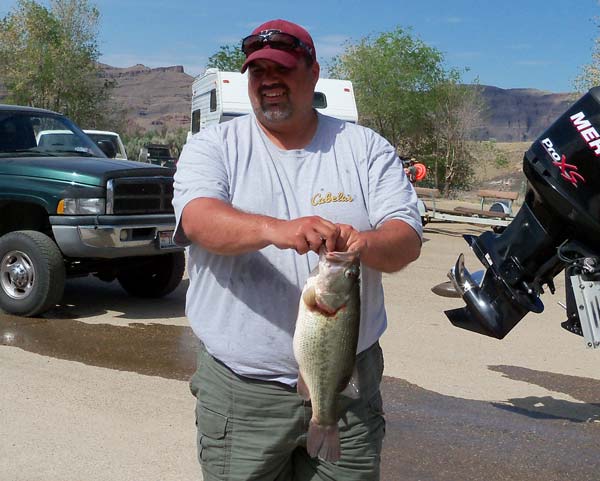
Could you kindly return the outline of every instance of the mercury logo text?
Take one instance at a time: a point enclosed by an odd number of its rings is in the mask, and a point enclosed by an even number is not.
[[[588,145],[594,152],[596,156],[600,156],[600,135],[592,125],[590,121],[586,119],[585,113],[581,111],[569,117],[575,127],[579,132],[581,136]]]

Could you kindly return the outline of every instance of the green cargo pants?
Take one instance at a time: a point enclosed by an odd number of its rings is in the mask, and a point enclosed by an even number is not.
[[[294,389],[279,383],[255,380],[239,376],[211,356],[201,347],[198,357],[198,366],[190,384],[192,393],[197,397],[196,415],[198,452],[204,481],[230,480],[241,481],[315,481],[319,480],[342,481],[374,481],[379,479],[382,443],[385,432],[381,395],[379,389],[383,371],[383,358],[380,346],[376,343],[357,357],[357,368],[361,396],[357,399],[341,397],[340,405],[342,417],[339,423],[342,457],[338,462],[332,463],[310,457],[306,451],[306,434],[311,415],[310,403],[304,402]]]

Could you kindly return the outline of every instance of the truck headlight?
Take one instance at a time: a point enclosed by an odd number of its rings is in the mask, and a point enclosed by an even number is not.
[[[101,215],[105,214],[105,198],[67,198],[60,201],[57,208],[57,213],[64,215]]]

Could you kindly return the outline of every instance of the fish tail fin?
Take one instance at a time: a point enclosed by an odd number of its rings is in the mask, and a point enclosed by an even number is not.
[[[340,459],[341,453],[339,434],[339,430],[337,424],[326,426],[320,425],[311,419],[309,426],[307,440],[307,451],[311,457],[317,457],[330,462],[335,462]]]

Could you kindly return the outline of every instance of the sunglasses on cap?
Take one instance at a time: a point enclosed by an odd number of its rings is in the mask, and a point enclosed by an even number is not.
[[[304,50],[309,56],[313,56],[313,49],[293,35],[281,32],[278,30],[272,30],[267,32],[248,36],[243,39],[241,48],[246,57],[268,45],[271,48],[290,52],[300,49]]]

